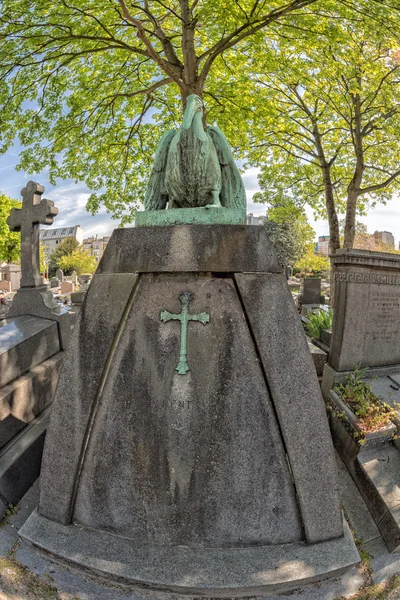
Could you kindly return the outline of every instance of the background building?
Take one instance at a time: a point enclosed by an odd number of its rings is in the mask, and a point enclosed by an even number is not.
[[[85,250],[89,251],[91,255],[95,257],[97,261],[101,261],[100,260],[105,249],[106,248],[111,236],[105,236],[99,239],[97,235],[94,237],[90,237],[83,240],[83,245]]]
[[[73,238],[77,240],[80,245],[83,241],[83,231],[79,224],[75,226],[53,229],[40,229],[40,239],[43,244],[46,248],[46,254],[49,256],[56,248],[60,242],[67,238]]]
[[[253,213],[249,213],[247,216],[247,224],[250,225],[258,225],[262,224],[260,221],[260,217],[256,216],[253,215]]]
[[[393,234],[390,232],[384,231],[378,232],[380,231],[375,231],[373,235],[376,241],[381,243],[384,246],[386,246],[390,248],[394,248],[395,243]]]
[[[329,234],[324,236],[319,236],[316,248],[316,253],[327,257],[329,254],[329,248],[330,238]]]

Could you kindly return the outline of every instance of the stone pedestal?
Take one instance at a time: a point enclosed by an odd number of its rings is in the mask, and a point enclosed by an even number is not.
[[[76,324],[57,392],[43,460],[39,509],[24,526],[21,534],[38,546],[64,560],[95,569],[110,578],[203,595],[228,594],[232,597],[259,591],[285,590],[346,571],[360,559],[342,519],[335,462],[325,410],[311,356],[288,286],[263,227],[220,225],[184,225],[172,227],[144,227],[115,231],[90,286]]]
[[[58,331],[62,350],[67,348],[71,335],[71,329],[73,324],[67,308],[60,305],[56,302],[51,291],[45,285],[34,287],[21,287],[14,297],[12,305],[7,315],[8,318],[30,315],[39,317],[57,322]]]

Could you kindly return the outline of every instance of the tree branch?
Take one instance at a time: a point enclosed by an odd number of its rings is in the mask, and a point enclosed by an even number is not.
[[[123,15],[127,21],[131,23],[136,28],[138,37],[144,44],[150,56],[158,65],[179,87],[182,91],[183,86],[181,79],[177,76],[173,69],[168,62],[164,60],[154,48],[146,34],[144,27],[140,20],[133,17],[127,8],[125,0],[118,0],[122,10]]]
[[[360,188],[358,193],[360,194],[358,195],[369,193],[383,189],[389,185],[396,179],[400,176],[400,170],[398,170],[398,171],[391,175],[389,178],[382,182],[378,184],[372,185],[365,188]]]

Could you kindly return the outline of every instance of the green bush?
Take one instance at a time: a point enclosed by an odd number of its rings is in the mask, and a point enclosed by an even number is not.
[[[353,372],[346,376],[344,383],[335,385],[334,390],[349,407],[358,419],[360,428],[365,431],[373,431],[389,425],[392,419],[397,419],[397,414],[396,407],[392,407],[388,404],[382,401],[372,393],[371,387],[366,382],[362,380],[365,375],[366,369],[361,370],[357,367]]]
[[[333,311],[331,307],[327,310],[321,309],[315,312],[308,315],[308,321],[304,325],[306,333],[311,337],[315,339],[320,339],[320,334],[322,329],[328,329],[332,327],[333,319]]]

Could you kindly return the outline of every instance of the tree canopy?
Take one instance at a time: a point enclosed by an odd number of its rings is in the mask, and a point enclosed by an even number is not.
[[[252,133],[251,161],[262,166],[261,187],[270,198],[290,193],[302,205],[309,203],[320,216],[329,216],[331,252],[340,247],[339,214],[345,213],[344,246],[352,248],[356,231],[356,214],[365,214],[367,207],[390,199],[395,191],[400,191],[400,50],[397,37],[382,23],[374,23],[364,16],[356,24],[346,20],[335,24],[335,36],[325,30],[317,40],[309,39],[307,44],[302,44],[301,38],[282,44],[276,49],[275,68],[273,74],[262,73],[257,77],[259,110],[263,111],[264,119],[259,121]],[[260,70],[267,66],[261,59]]]
[[[62,240],[56,248],[52,252],[50,256],[50,263],[60,268],[60,261],[64,256],[68,256],[72,254],[72,253],[79,248],[79,243],[74,237],[69,237]]]
[[[233,145],[245,152],[248,129],[259,129],[258,142],[265,142],[254,79],[256,73],[271,73],[275,68],[273,58],[276,50],[286,40],[319,39],[322,31],[334,38],[336,34],[335,20],[348,19],[355,23],[366,16],[390,29],[396,0],[292,0],[226,0],[221,3],[208,0],[87,0],[2,0],[0,19],[0,152],[4,152],[18,136],[23,147],[20,167],[32,173],[48,167],[51,183],[58,178],[84,181],[93,192],[87,206],[94,214],[102,204],[122,222],[132,219],[134,209],[142,198],[156,144],[163,132],[176,126],[187,95],[194,92],[203,96],[207,104],[207,122],[217,122]],[[262,67],[253,59],[261,53],[266,62]]]
[[[22,203],[6,196],[6,195],[0,193],[0,262],[15,263],[20,263],[20,233],[16,232],[10,232],[9,228],[6,222],[12,208],[21,208]]]
[[[307,245],[314,242],[315,233],[310,225],[304,210],[295,205],[290,199],[285,198],[268,209],[266,216],[263,221],[266,232],[274,246],[277,255],[282,267],[292,266],[304,255]],[[259,193],[255,199],[261,200],[263,195]]]
[[[76,249],[70,254],[62,256],[58,261],[58,265],[63,271],[71,273],[75,270],[79,276],[81,273],[93,273],[96,271],[98,264],[94,256],[93,256],[86,250],[81,247]]]

